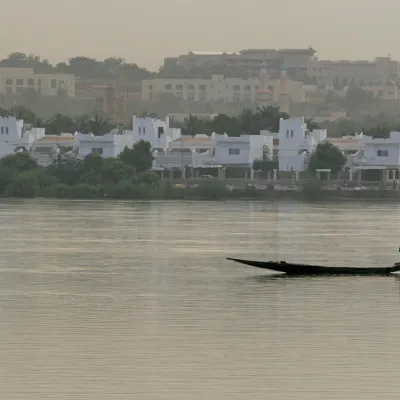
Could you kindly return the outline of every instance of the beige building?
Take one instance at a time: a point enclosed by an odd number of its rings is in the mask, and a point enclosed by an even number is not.
[[[0,68],[0,93],[7,94],[13,94],[22,92],[27,89],[32,89],[38,91],[43,96],[56,96],[61,90],[69,97],[75,97],[75,76],[72,74],[35,74],[33,68]]]
[[[231,71],[235,70],[246,73],[246,77],[257,77],[262,66],[265,66],[269,75],[273,78],[278,78],[280,74],[280,69],[283,65],[287,67],[292,77],[305,77],[308,63],[312,60],[316,51],[311,48],[305,48],[303,49],[247,49],[239,51],[228,52],[224,51],[215,52],[211,51],[191,51],[187,54],[181,55],[177,57],[167,57],[164,61],[164,65],[173,64],[178,65],[186,70],[191,70],[195,68],[220,67],[228,67]]]
[[[211,79],[155,79],[142,81],[142,100],[155,101],[164,94],[171,94],[183,100],[199,102],[206,101],[221,101],[225,102],[244,101],[250,101],[255,102],[260,83],[258,78],[245,79],[235,78],[226,78],[221,75],[213,75]],[[305,102],[305,91],[301,82],[289,80],[287,84],[287,89],[292,102]],[[279,102],[280,98],[281,82],[280,78],[272,80],[268,80],[268,88],[271,93],[272,101]]]
[[[393,85],[389,85],[391,86],[362,86],[362,90],[372,93],[374,98],[384,100],[398,100],[398,90],[397,86]]]
[[[307,75],[311,78],[316,78],[319,85],[332,86],[338,83],[343,86],[347,86],[351,81],[360,86],[386,85],[390,82],[398,82],[400,75],[400,63],[391,59],[390,57],[379,57],[372,61],[356,61],[342,60],[338,61],[322,60],[314,60],[309,63],[307,69]]]

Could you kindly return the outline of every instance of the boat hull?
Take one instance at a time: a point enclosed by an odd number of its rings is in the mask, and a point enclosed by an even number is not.
[[[396,263],[393,267],[384,268],[372,267],[368,268],[356,267],[331,267],[314,265],[267,261],[268,262],[247,260],[232,258],[226,258],[229,260],[243,264],[263,269],[284,273],[288,275],[300,276],[309,275],[353,275],[376,276],[378,275],[383,276],[387,276],[394,272],[400,271],[400,263]]]

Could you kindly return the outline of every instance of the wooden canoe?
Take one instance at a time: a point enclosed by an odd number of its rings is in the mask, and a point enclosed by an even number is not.
[[[259,268],[298,276],[311,275],[354,275],[375,276],[373,275],[387,276],[394,272],[400,271],[400,263],[396,263],[393,267],[335,267],[314,265],[290,263],[287,263],[283,261],[279,262],[267,261],[266,262],[260,261],[255,261],[233,258],[226,258],[228,259],[243,264]]]

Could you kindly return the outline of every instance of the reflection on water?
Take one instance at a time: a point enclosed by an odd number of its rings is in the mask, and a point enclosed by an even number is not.
[[[3,399],[108,399],[173,400],[222,399],[398,399],[400,352],[397,339],[400,328],[400,281],[393,277],[288,278],[269,275],[265,272],[225,260],[226,256],[324,263],[330,265],[389,266],[396,261],[400,207],[392,204],[361,204],[310,205],[298,203],[204,202],[73,202],[33,200],[0,203],[0,219],[2,231],[0,270],[0,394]]]

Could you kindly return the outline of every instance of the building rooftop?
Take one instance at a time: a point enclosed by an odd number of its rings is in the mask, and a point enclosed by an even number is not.
[[[46,136],[42,138],[37,140],[37,142],[43,142],[60,141],[73,141],[74,137],[72,136],[66,136],[50,135],[46,135]]]
[[[187,137],[181,137],[175,140],[174,142],[180,142],[189,143],[187,142],[196,143],[209,143],[211,142],[211,138],[209,137],[199,137],[193,136],[195,137],[189,136]]]

